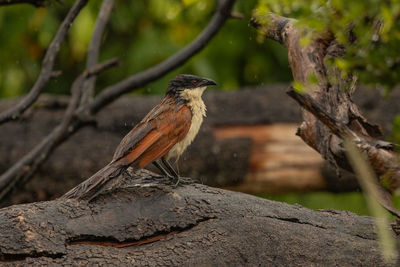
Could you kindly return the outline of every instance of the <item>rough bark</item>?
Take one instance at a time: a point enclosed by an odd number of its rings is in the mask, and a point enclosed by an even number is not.
[[[342,145],[344,138],[349,138],[366,156],[369,162],[380,181],[385,181],[388,191],[393,192],[400,188],[400,176],[399,157],[393,144],[376,139],[383,134],[379,125],[370,124],[361,113],[358,107],[352,100],[352,96],[356,88],[357,76],[349,75],[344,79],[339,68],[329,65],[330,60],[342,57],[345,52],[344,47],[338,44],[332,34],[314,34],[313,39],[309,45],[301,46],[300,40],[305,32],[311,32],[311,29],[299,28],[296,24],[296,20],[283,17],[271,13],[252,18],[251,23],[267,37],[279,42],[287,48],[289,61],[293,76],[295,81],[304,85],[307,90],[301,94],[292,90],[289,95],[293,97],[302,107],[303,122],[299,128],[297,133],[308,145],[316,150],[328,161],[337,167],[352,171],[351,165],[347,159],[345,150]],[[388,209],[400,216],[400,211],[394,211],[389,194],[382,188],[382,196],[379,201]]]
[[[348,212],[328,210],[313,211],[297,205],[291,205],[267,200],[244,194],[209,187],[204,185],[187,183],[175,188],[169,182],[146,171],[133,173],[129,170],[115,181],[106,192],[89,203],[63,199],[8,207],[0,210],[0,258],[1,264],[13,266],[18,265],[76,265],[101,264],[121,266],[129,265],[142,266],[185,266],[189,265],[202,266],[250,266],[254,265],[295,266],[383,266],[373,218],[361,217]]]
[[[231,189],[253,193],[268,192],[272,193],[311,190],[347,191],[357,189],[357,184],[353,176],[344,173],[338,179],[335,170],[322,164],[316,152],[312,162],[302,162],[300,167],[294,163],[305,157],[292,149],[283,151],[279,155],[264,152],[281,145],[286,145],[287,141],[294,142],[302,154],[307,149],[306,145],[302,146],[301,140],[294,136],[294,127],[301,119],[299,109],[284,93],[288,86],[284,84],[265,88],[243,90],[227,93],[206,92],[205,101],[208,108],[207,117],[200,133],[183,157],[179,165],[181,173],[210,185],[227,186]],[[160,96],[137,96],[122,98],[99,114],[97,127],[86,127],[58,148],[32,181],[25,188],[11,195],[1,206],[49,199],[63,194],[70,188],[98,170],[107,163],[121,139],[159,100]],[[68,99],[61,97],[42,97],[32,110],[24,116],[22,120],[3,125],[0,132],[2,141],[0,147],[0,173],[6,169],[28,151],[56,125],[62,117],[64,106],[68,104]],[[385,133],[390,134],[394,116],[400,112],[400,92],[399,88],[395,89],[388,98],[381,97],[378,92],[362,88],[356,92],[357,103],[370,120],[381,122]],[[0,101],[0,110],[5,110],[16,101]],[[271,164],[275,161],[281,167],[266,169],[259,163]],[[233,129],[246,129],[235,136]],[[221,137],[220,132],[228,132],[229,136]],[[281,157],[287,158],[286,164]],[[292,167],[293,173],[287,173]],[[211,149],[202,149],[206,146]]]

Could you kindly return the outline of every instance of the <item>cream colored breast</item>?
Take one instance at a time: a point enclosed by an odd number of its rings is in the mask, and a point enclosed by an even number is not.
[[[174,158],[179,159],[179,157],[192,142],[196,136],[198,132],[203,121],[203,119],[206,115],[206,107],[201,97],[206,87],[201,87],[194,89],[187,89],[181,92],[180,96],[184,99],[188,101],[186,104],[191,110],[192,114],[192,119],[190,127],[188,132],[184,139],[179,142],[173,146],[166,156],[167,159]]]

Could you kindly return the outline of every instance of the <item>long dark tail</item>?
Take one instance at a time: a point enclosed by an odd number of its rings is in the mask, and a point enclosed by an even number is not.
[[[63,197],[67,198],[84,199],[89,201],[95,197],[103,191],[105,185],[114,178],[120,175],[126,168],[123,166],[119,166],[115,163],[110,163],[104,167],[89,178],[66,193]]]

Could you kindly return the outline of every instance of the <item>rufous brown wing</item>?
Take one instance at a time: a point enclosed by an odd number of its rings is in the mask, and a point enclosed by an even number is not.
[[[109,181],[117,176],[128,167],[141,168],[162,157],[177,143],[185,137],[189,130],[191,123],[192,114],[189,108],[182,103],[177,103],[177,100],[171,96],[166,96],[159,105],[153,108],[143,120],[139,123],[126,135],[118,146],[111,162],[87,180],[63,195],[68,198],[73,198],[90,199],[98,195]]]

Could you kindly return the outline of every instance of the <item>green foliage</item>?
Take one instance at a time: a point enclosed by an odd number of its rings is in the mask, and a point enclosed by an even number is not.
[[[346,55],[343,59],[333,62],[345,72],[355,72],[359,77],[362,84],[380,84],[391,88],[400,81],[400,55],[397,50],[400,45],[400,1],[396,0],[354,0],[350,1],[334,0],[329,1],[323,0],[312,0],[308,1],[296,0],[259,0],[258,7],[261,13],[271,11],[281,15],[295,18],[299,20],[299,25],[307,26],[318,33],[327,32],[332,32],[338,41],[346,47]]]
[[[103,40],[100,57],[101,61],[115,56],[121,60],[121,66],[105,72],[98,79],[97,90],[159,63],[181,49],[193,40],[207,24],[211,17],[215,8],[215,0],[140,0],[136,1],[117,1]],[[250,85],[259,85],[275,82],[287,82],[292,79],[288,66],[286,50],[280,45],[270,41],[259,43],[254,40],[256,35],[255,30],[247,24],[257,0],[243,1],[239,0],[234,8],[245,15],[244,20],[230,19],[219,33],[208,45],[205,49],[176,71],[142,89],[139,93],[164,93],[168,80],[178,73],[191,73],[212,78],[218,81],[218,89],[231,90]],[[47,48],[72,3],[67,1],[64,5],[55,4],[47,8],[36,9],[28,5],[14,5],[0,8],[0,49],[8,53],[0,53],[0,97],[16,96],[26,93],[32,86],[39,74],[42,59]],[[75,78],[84,68],[87,49],[101,1],[89,1],[72,25],[67,39],[61,48],[55,69],[64,71],[61,77],[53,79],[46,88],[46,92],[61,93],[68,93],[71,84]]]
[[[317,33],[333,33],[336,38],[347,50],[344,58],[336,59],[331,63],[340,68],[344,77],[349,73],[355,73],[358,77],[361,84],[375,86],[384,86],[389,90],[400,82],[400,55],[399,51],[400,43],[400,0],[353,0],[349,1],[337,0],[311,0],[307,1],[299,0],[258,0],[257,14],[265,14],[271,11],[280,15],[297,19],[300,27],[305,26]],[[400,117],[397,117],[394,123],[393,133],[394,141],[400,144]],[[303,85],[294,82],[293,86],[298,91],[304,91]],[[311,41],[308,35],[300,41],[304,46]]]

